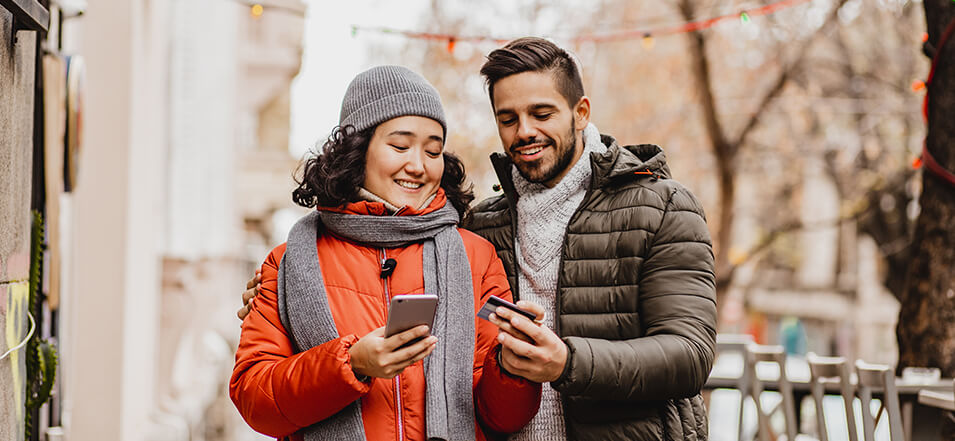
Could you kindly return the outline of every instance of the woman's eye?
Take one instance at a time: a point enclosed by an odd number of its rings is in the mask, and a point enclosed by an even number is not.
[[[426,151],[427,155],[428,155],[433,158],[437,158],[437,157],[441,156],[442,152],[438,151]]]
[[[404,151],[408,150],[409,147],[397,145],[389,144],[391,147],[399,151]]]

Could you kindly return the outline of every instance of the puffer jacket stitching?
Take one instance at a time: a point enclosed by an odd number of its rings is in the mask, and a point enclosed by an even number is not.
[[[665,214],[674,214],[684,212],[691,212],[705,219],[695,198],[678,184],[665,178],[656,180],[645,177],[636,177],[619,174],[612,179],[605,179],[602,187],[597,189],[589,200],[591,201],[623,193],[631,205],[612,209],[600,210],[601,204],[589,204],[588,209],[580,211],[590,214],[599,214],[617,211],[630,210],[640,207],[652,208]],[[493,236],[503,237],[508,245],[511,239],[505,229],[510,228],[509,217],[510,213],[506,195],[499,195],[480,204],[475,210],[476,214],[466,227],[489,239]],[[624,229],[618,232],[642,231],[645,235],[640,255],[635,257],[646,259],[656,242],[658,233],[665,219],[661,217],[655,231],[648,231],[652,228],[641,227]],[[674,206],[674,198],[684,192],[689,196],[690,209],[684,206]],[[497,251],[503,260],[513,259],[513,251],[506,246]],[[611,232],[574,231],[575,235],[601,235],[614,234]],[[697,427],[705,427],[705,420],[692,412]],[[575,433],[572,415],[568,413],[568,433]],[[639,283],[623,284],[616,281],[613,287],[639,286]],[[573,314],[564,312],[561,316],[565,318],[580,315],[592,316],[597,314]],[[694,242],[709,245],[707,241],[696,240],[682,241],[673,241],[673,243]],[[574,285],[564,288],[573,290],[588,287],[583,285]],[[594,377],[594,365],[590,365],[588,375]],[[704,348],[705,344],[695,342],[691,343],[698,348]],[[673,439],[673,433],[665,433],[665,437]],[[566,259],[567,262],[585,260],[589,259]],[[642,272],[646,268],[642,263],[638,265]],[[655,430],[666,432],[660,425]],[[562,378],[573,382],[574,378]],[[620,315],[615,312],[607,315]],[[699,393],[694,397],[699,400]],[[514,279],[509,275],[510,281]],[[606,286],[593,286],[601,288]],[[666,410],[657,408],[662,412]],[[629,183],[624,179],[630,179]],[[648,197],[651,193],[654,197]],[[627,160],[633,162],[632,158]],[[583,373],[578,371],[577,375]]]

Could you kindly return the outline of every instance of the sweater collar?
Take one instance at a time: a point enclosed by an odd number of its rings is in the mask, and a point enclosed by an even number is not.
[[[557,196],[562,195],[570,195],[582,187],[585,189],[589,187],[589,182],[592,172],[590,159],[593,155],[605,153],[608,149],[602,142],[599,132],[593,124],[589,124],[582,132],[584,149],[581,155],[557,184],[552,189],[542,184],[528,181],[519,173],[515,173],[517,167],[512,164],[511,177],[516,191],[519,195],[547,193]]]

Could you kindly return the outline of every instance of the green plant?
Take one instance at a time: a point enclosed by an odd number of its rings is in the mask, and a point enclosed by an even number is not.
[[[25,361],[27,378],[26,386],[25,439],[32,439],[33,427],[33,414],[50,398],[55,379],[56,370],[58,359],[55,345],[40,337],[40,332],[35,332],[27,344]],[[42,316],[42,308],[41,289],[43,266],[44,236],[44,226],[42,214],[33,210],[33,220],[31,232],[31,259],[30,264],[28,310],[35,320]]]

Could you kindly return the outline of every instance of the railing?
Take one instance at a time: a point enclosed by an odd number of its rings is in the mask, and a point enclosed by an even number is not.
[[[48,10],[36,0],[0,0],[0,5],[12,13],[14,21],[13,32],[23,29],[46,32],[48,30],[50,19],[50,15]]]

